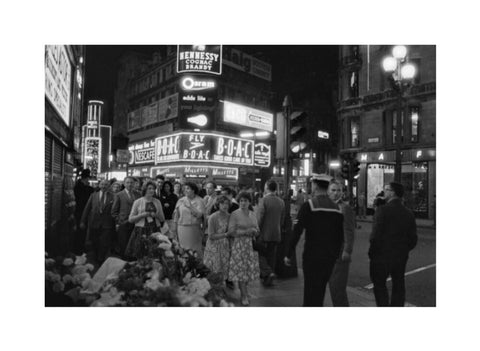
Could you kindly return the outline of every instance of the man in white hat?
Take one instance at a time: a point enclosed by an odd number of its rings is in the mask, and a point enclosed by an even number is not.
[[[343,215],[341,210],[337,204],[331,200],[327,194],[327,190],[332,177],[325,174],[315,174],[312,179],[312,198],[302,205],[297,217],[298,222],[294,226],[293,238],[287,246],[287,255],[284,259],[284,263],[288,266],[291,264],[290,259],[301,236],[305,228],[305,240],[303,258],[304,288],[304,306],[323,306],[324,297],[327,284],[329,280],[336,261],[340,254],[343,242]]]

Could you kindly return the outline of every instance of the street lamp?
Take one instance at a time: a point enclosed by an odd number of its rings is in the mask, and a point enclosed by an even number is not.
[[[401,182],[402,154],[402,133],[403,129],[402,120],[404,95],[408,87],[411,85],[412,81],[416,74],[416,70],[415,66],[408,62],[407,57],[408,51],[406,47],[407,46],[399,45],[392,48],[392,56],[388,56],[383,59],[382,65],[385,72],[391,74],[390,82],[397,93],[397,107],[396,130],[396,146],[395,169],[394,177],[395,181],[399,183]]]

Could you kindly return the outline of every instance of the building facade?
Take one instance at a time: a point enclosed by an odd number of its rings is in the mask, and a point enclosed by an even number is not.
[[[436,46],[414,45],[409,46],[406,60],[414,64],[417,72],[410,87],[406,90],[401,108],[398,103],[397,94],[390,84],[387,73],[383,72],[382,63],[384,57],[391,55],[392,45],[350,45],[339,47],[340,66],[339,75],[339,107],[337,111],[340,133],[340,154],[351,153],[361,163],[359,175],[354,182],[353,193],[359,207],[365,207],[370,213],[373,208],[373,200],[386,184],[394,180],[397,144],[397,133],[400,133],[401,161],[401,181],[406,190],[405,204],[412,209],[417,217],[433,219],[435,214],[436,172]]]
[[[74,172],[75,167],[80,164],[81,156],[81,121],[83,101],[84,81],[85,47],[74,45],[45,45],[45,227],[46,249],[50,252],[58,252],[65,241],[63,236],[67,234],[68,221],[74,210],[75,203],[73,193],[75,177]]]
[[[114,132],[126,130],[131,157],[128,167],[128,174],[141,177],[154,177],[158,174],[164,174],[167,178],[179,180],[187,176],[197,181],[208,178],[221,184],[257,186],[271,174],[271,163],[274,126],[270,103],[271,93],[271,65],[232,47],[215,45],[205,46],[163,46],[163,51],[154,54],[147,68],[122,83],[119,78],[114,106],[129,105],[125,118],[114,117]]]

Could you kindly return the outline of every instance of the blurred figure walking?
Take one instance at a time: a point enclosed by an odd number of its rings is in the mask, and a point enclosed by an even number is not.
[[[343,200],[343,187],[338,181],[332,181],[328,189],[328,194],[331,200],[338,204],[343,214],[343,218],[344,240],[341,251],[341,256],[337,259],[329,281],[330,294],[331,296],[333,307],[348,307],[349,305],[348,296],[346,291],[350,264],[354,241],[355,223],[355,214],[349,203]]]
[[[255,243],[255,249],[259,252],[260,274],[262,282],[265,286],[272,286],[275,275],[276,253],[278,244],[281,240],[282,224],[284,223],[285,211],[285,206],[283,200],[276,195],[277,185],[275,181],[271,180],[265,183],[265,196],[260,199],[257,210],[257,219],[260,230],[260,234]]]

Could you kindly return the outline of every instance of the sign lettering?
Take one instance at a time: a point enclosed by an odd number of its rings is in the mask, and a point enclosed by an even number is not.
[[[210,133],[186,133],[182,132],[176,134],[164,136],[157,138],[155,142],[155,164],[184,160],[204,162],[214,161],[224,163],[230,163],[244,165],[253,165],[253,141],[245,139]]]
[[[220,75],[222,67],[222,45],[178,45],[177,54],[177,73],[188,72],[202,72]]]

